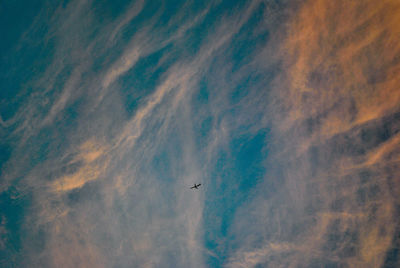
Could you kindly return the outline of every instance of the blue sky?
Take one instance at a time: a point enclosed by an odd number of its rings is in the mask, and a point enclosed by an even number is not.
[[[0,3],[0,24],[2,35],[0,53],[0,267],[340,267],[345,266],[394,267],[398,264],[399,226],[398,214],[400,186],[398,181],[400,93],[397,89],[400,45],[398,25],[397,1],[355,1],[350,4],[345,1],[254,0],[250,1],[106,1],[84,0],[58,1],[6,1]],[[189,188],[195,183],[203,184],[197,191]]]

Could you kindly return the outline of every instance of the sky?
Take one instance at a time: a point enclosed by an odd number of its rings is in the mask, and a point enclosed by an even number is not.
[[[400,2],[396,0],[254,0],[170,1],[82,0],[2,0],[0,4],[0,26],[2,35],[0,45],[0,267],[326,267],[400,267],[400,37]],[[189,189],[195,183],[202,183],[198,190]]]

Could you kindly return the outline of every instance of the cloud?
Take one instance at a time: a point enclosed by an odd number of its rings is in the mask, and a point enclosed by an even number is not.
[[[121,75],[123,74],[131,68],[137,61],[140,53],[138,49],[134,47],[125,52],[123,56],[119,59],[117,63],[115,63],[115,67],[112,67],[111,69],[105,76],[102,83],[103,87],[107,87],[113,82]]]
[[[125,267],[135,264],[152,267],[167,263],[183,267],[202,265],[204,248],[201,237],[203,197],[200,193],[196,196],[182,189],[200,178],[202,172],[197,160],[193,137],[191,117],[181,113],[190,113],[191,87],[196,87],[198,75],[204,71],[212,60],[213,54],[221,48],[233,34],[225,32],[223,40],[216,34],[210,36],[210,43],[203,42],[208,47],[192,57],[174,59],[152,92],[142,99],[130,118],[121,108],[123,102],[118,94],[120,87],[115,81],[124,79],[125,74],[135,66],[141,58],[147,57],[173,42],[181,42],[187,32],[207,15],[207,8],[180,27],[168,26],[177,28],[176,34],[168,35],[168,41],[153,37],[159,29],[153,29],[151,23],[127,41],[121,41],[118,34],[137,13],[129,11],[115,24],[115,28],[107,28],[92,40],[84,38],[87,34],[96,32],[89,29],[80,31],[74,36],[81,41],[69,45],[62,42],[65,38],[62,32],[53,33],[60,42],[55,46],[56,56],[48,68],[57,67],[54,74],[47,70],[36,81],[39,85],[46,85],[46,90],[37,94],[48,97],[48,101],[42,109],[32,97],[25,109],[20,110],[18,130],[24,137],[25,143],[17,148],[10,163],[19,163],[24,183],[29,189],[24,190],[32,196],[30,213],[24,216],[29,235],[23,240],[23,250],[26,257],[21,261],[20,265],[77,267],[108,267],[113,265]],[[75,27],[69,18],[73,15],[74,7],[79,8],[80,13],[88,12],[88,24],[95,20],[94,14],[90,12],[90,5],[73,2],[65,9],[60,9],[60,29],[69,33]],[[107,64],[97,73],[92,71],[93,65],[109,48],[95,50],[96,42],[105,42],[111,47],[114,41],[119,51],[104,60]],[[167,153],[169,163],[168,169],[161,173],[154,162],[160,152],[169,148],[169,140],[179,137],[180,142]],[[83,56],[86,62],[81,65],[69,60],[65,62],[60,55],[73,51],[73,58]],[[17,159],[26,149],[26,160],[41,154],[42,158],[30,163]],[[7,173],[11,183],[15,182],[15,170]],[[106,35],[114,32],[113,42],[108,43]],[[44,241],[34,248],[35,241]],[[171,61],[167,54],[163,59]],[[111,107],[111,112],[103,107]]]
[[[236,227],[231,231],[246,241],[232,258],[229,265],[236,267],[260,264],[293,266],[338,264],[348,266],[381,267],[387,260],[388,253],[396,244],[396,229],[399,223],[396,216],[398,184],[393,179],[400,172],[395,166],[398,161],[398,135],[399,91],[395,85],[398,79],[396,73],[400,65],[397,56],[400,50],[399,29],[395,26],[400,18],[397,11],[400,7],[396,1],[383,1],[378,4],[374,1],[331,1],[319,0],[302,3],[285,28],[286,37],[273,41],[281,45],[279,51],[273,58],[282,62],[282,71],[275,77],[273,89],[267,100],[268,122],[272,123],[272,133],[270,157],[267,161],[268,171],[257,199],[237,215]],[[284,254],[285,250],[273,252],[258,242],[278,241],[292,245],[293,254]],[[261,214],[244,219],[249,210]],[[243,234],[239,233],[252,224],[256,225]],[[264,55],[270,55],[270,46],[265,48]],[[271,187],[278,194],[270,193]]]
[[[89,140],[80,146],[80,151],[67,165],[71,165],[78,164],[79,166],[76,171],[72,172],[72,174],[64,175],[51,183],[51,188],[56,192],[64,192],[69,191],[83,187],[86,183],[97,179],[104,173],[107,167],[109,161],[106,154],[106,148],[98,144],[93,140]]]
[[[2,252],[5,248],[7,243],[7,232],[8,234],[6,227],[6,220],[4,216],[1,218],[0,225],[0,249]]]
[[[5,165],[1,189],[4,193],[11,185],[30,201],[21,225],[26,235],[21,241],[21,261],[15,266],[62,267],[154,267],[163,266],[186,267],[222,266],[233,267],[251,267],[259,265],[282,267],[344,265],[342,266],[383,266],[396,243],[398,194],[399,128],[398,54],[399,48],[397,1],[337,1],[317,0],[296,4],[290,1],[281,4],[259,1],[227,5],[220,1],[198,5],[188,1],[181,9],[139,1],[111,16],[113,5],[101,7],[90,1],[75,1],[59,6],[47,22],[51,25],[43,39],[54,46],[52,56],[43,72],[38,72],[27,87],[32,86],[32,93],[21,104],[16,116],[0,123],[10,129],[7,138],[14,145],[12,155]],[[201,181],[203,191],[187,191],[188,186]],[[247,151],[257,136],[261,141]],[[261,151],[259,159],[251,158]],[[0,229],[0,236],[9,230]]]
[[[115,41],[116,35],[120,34],[121,30],[129,24],[134,18],[138,16],[143,9],[144,2],[145,1],[141,0],[140,1],[136,1],[130,8],[129,7],[126,13],[122,15],[118,18],[119,22],[114,28],[111,34],[110,35],[110,42],[111,42]]]

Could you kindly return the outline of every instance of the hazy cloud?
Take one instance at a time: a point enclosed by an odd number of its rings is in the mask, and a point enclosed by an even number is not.
[[[55,6],[44,6],[17,45],[16,51],[29,50],[33,40],[47,49],[42,63],[23,55],[24,60],[34,67],[30,78],[19,64],[13,71],[27,77],[18,94],[11,96],[16,110],[6,118],[2,109],[0,120],[5,143],[0,143],[1,192],[0,205],[9,207],[0,211],[0,253],[10,265],[26,267],[219,267],[321,267],[330,266],[383,267],[397,264],[399,218],[400,94],[398,89],[400,5],[395,1],[251,1],[247,2],[213,1],[205,3],[190,1],[174,6],[170,3],[142,1],[127,3],[77,1]],[[199,181],[203,185],[198,192],[188,188]]]

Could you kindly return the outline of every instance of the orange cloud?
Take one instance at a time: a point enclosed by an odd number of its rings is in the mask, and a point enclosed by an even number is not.
[[[394,179],[400,175],[398,166],[400,146],[398,113],[400,115],[400,2],[395,0],[377,1],[372,0],[348,1],[310,0],[301,5],[287,25],[285,39],[281,45],[280,56],[283,61],[283,71],[275,80],[271,98],[274,130],[279,141],[279,149],[274,157],[285,168],[281,180],[285,180],[282,192],[288,194],[298,214],[298,219],[289,219],[295,222],[311,222],[307,231],[295,236],[297,251],[301,251],[300,243],[306,245],[308,254],[296,255],[289,261],[293,267],[319,259],[324,259],[352,267],[379,267],[384,264],[387,253],[393,245],[397,218],[395,209],[400,191],[400,181]],[[329,243],[330,236],[335,238]]]
[[[71,174],[65,175],[59,178],[51,183],[51,188],[56,192],[64,192],[79,188],[80,188],[88,182],[98,179],[100,176],[106,169],[109,161],[106,154],[106,147],[98,143],[93,140],[89,140],[80,146],[78,154],[74,157],[70,164],[76,163],[80,163],[80,167],[76,171]]]
[[[300,8],[299,12],[288,28],[287,33],[288,37],[285,41],[282,50],[287,73],[276,82],[284,82],[286,90],[280,91],[280,98],[289,112],[284,127],[289,127],[299,120],[304,120],[309,117],[322,116],[321,130],[319,134],[328,137],[347,130],[355,126],[374,119],[399,109],[400,96],[398,72],[400,68],[398,57],[400,53],[400,14],[399,10],[400,6],[399,1],[336,1],[317,0],[309,1]]]

